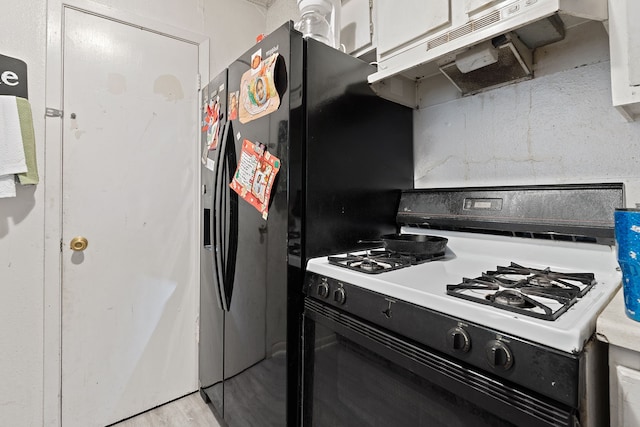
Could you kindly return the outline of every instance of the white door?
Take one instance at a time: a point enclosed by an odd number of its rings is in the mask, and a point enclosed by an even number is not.
[[[107,425],[196,390],[197,386],[197,230],[196,226],[198,151],[198,96],[197,92],[198,46],[147,30],[67,8],[64,14],[63,172],[62,325],[62,422],[65,427]],[[76,236],[86,237],[89,246],[85,250],[71,251],[70,242]]]

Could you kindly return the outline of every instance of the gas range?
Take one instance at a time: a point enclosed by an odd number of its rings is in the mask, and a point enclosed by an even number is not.
[[[599,390],[606,390],[604,351],[593,337],[597,317],[620,287],[621,277],[616,258],[613,230],[613,211],[623,205],[623,184],[586,184],[578,185],[468,188],[457,189],[411,190],[402,193],[396,219],[402,234],[422,234],[447,239],[445,251],[420,262],[410,256],[365,249],[308,260],[305,278],[305,316],[311,319],[325,319],[339,330],[353,330],[354,340],[362,340],[389,357],[407,357],[413,369],[425,369],[429,378],[441,378],[442,384],[473,401],[479,395],[478,402],[489,401],[498,413],[510,413],[510,422],[517,425],[594,426],[606,419],[608,396]]]

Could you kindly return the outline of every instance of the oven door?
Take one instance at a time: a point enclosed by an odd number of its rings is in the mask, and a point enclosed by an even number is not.
[[[361,425],[372,426],[529,426],[577,426],[572,410],[513,387],[438,354],[310,298],[306,298],[304,316],[303,426],[332,427]]]

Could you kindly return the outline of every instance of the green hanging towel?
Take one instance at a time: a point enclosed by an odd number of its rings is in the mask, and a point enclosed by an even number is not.
[[[33,185],[38,183],[39,179],[37,167],[35,140],[32,112],[30,104],[27,99],[16,97],[20,125],[27,168],[27,172],[18,174],[18,178],[21,185]]]

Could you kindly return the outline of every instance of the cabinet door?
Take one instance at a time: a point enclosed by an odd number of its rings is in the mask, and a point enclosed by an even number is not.
[[[465,3],[465,12],[469,14],[472,14],[478,10],[493,3],[496,3],[500,0],[466,0]]]
[[[636,29],[638,20],[640,20],[640,3],[636,0],[609,0],[609,37],[611,65],[612,91],[613,104],[629,121],[636,120],[640,117],[640,33]]]
[[[373,47],[372,26],[372,15],[371,0],[349,0],[342,5],[341,16],[341,28],[340,41],[345,47],[345,52],[357,56]]]
[[[640,35],[637,30],[636,26],[640,17],[640,2],[636,1],[627,1],[627,11],[626,15],[627,23],[628,43],[627,52],[629,60],[629,86],[640,86]]]
[[[376,9],[377,23],[376,28],[378,56],[383,57],[392,51],[450,24],[451,20],[450,0],[376,0]]]

